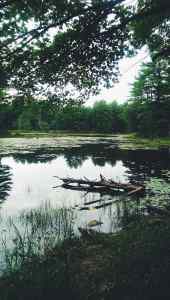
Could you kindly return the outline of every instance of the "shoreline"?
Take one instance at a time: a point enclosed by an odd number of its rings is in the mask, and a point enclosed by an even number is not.
[[[10,138],[8,139],[17,138],[29,138],[27,139],[36,138],[65,138],[69,137],[69,138],[73,137],[82,138],[80,137],[101,138],[110,138],[110,142],[112,142],[111,140],[117,144],[118,148],[128,150],[143,149],[150,150],[148,149],[158,150],[168,148],[170,148],[170,137],[158,138],[145,138],[141,137],[134,133],[124,134],[107,133],[91,132],[84,132],[62,131],[50,131],[46,132],[40,131],[23,131],[13,130],[8,132],[8,134],[3,134],[5,135],[0,136],[0,139]]]

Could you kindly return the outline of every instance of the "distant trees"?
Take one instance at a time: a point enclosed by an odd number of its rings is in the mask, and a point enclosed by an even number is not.
[[[92,108],[91,126],[93,130],[101,132],[103,131],[108,132],[120,132],[125,130],[125,121],[123,118],[121,105],[120,107],[116,102],[112,102],[111,104],[107,104],[105,101],[95,102],[93,109]]]
[[[143,66],[139,75],[133,85],[131,99],[121,106],[116,102],[108,103],[104,100],[97,102],[91,107],[75,104],[68,104],[64,106],[58,106],[54,104],[56,102],[50,99],[45,101],[40,100],[36,100],[31,97],[16,97],[10,101],[4,100],[4,96],[1,92],[0,111],[0,134],[9,129],[30,130],[64,130],[80,132],[90,131],[95,132],[108,133],[135,132],[143,136],[149,137],[166,136],[170,135],[170,107],[169,74],[161,64],[159,71],[152,62]]]
[[[132,99],[128,105],[128,109],[129,129],[138,132],[143,135],[152,136],[168,136],[170,133],[170,84],[169,86],[170,78],[170,69],[169,64],[167,59],[161,59],[161,60],[143,65],[140,73],[133,85],[132,94]]]
[[[9,104],[5,99],[5,92],[4,90],[0,88],[0,133],[2,133],[8,129],[9,127],[10,129],[11,123],[10,119],[11,113],[11,108]]]
[[[108,103],[104,101],[100,101],[95,103],[93,107],[88,107],[76,104],[72,105],[69,104],[63,107],[58,108],[54,107],[52,101],[36,101],[31,98],[25,99],[17,97],[11,102],[5,103],[0,103],[0,119],[2,123],[1,128],[4,126],[4,129],[38,130],[59,130],[84,131],[107,132],[122,132],[126,130],[126,122],[123,116],[122,110],[122,106],[117,104],[116,102]]]
[[[2,133],[9,129],[10,127],[11,129],[11,118],[12,114],[11,109],[9,105],[5,103],[1,103],[0,106],[0,133]]]

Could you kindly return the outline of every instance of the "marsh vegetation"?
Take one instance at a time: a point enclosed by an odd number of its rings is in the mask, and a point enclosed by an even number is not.
[[[170,0],[61,0],[0,0],[0,233],[0,300],[45,300],[49,299],[94,300],[155,300],[170,299],[170,121],[170,37],[169,32]],[[125,188],[109,193],[107,189],[95,190],[65,189],[58,178],[69,178],[75,179],[88,178],[91,186],[99,176],[102,183],[115,182],[115,186]],[[107,96],[90,106],[85,104],[86,100],[94,101],[92,97],[112,87],[120,81],[119,98],[114,96],[109,104]],[[126,193],[126,187],[142,186],[143,193]],[[139,72],[135,79],[133,74],[138,67]],[[128,83],[132,83],[127,99]],[[121,64],[126,67],[121,72]]]
[[[158,299],[169,297],[170,293],[169,282],[169,263],[170,259],[169,252],[169,237],[170,223],[169,218],[164,218],[156,216],[146,216],[134,214],[135,211],[129,210],[129,217],[124,228],[115,234],[106,234],[93,231],[83,231],[80,236],[75,235],[72,225],[72,213],[66,210],[52,211],[46,208],[20,215],[20,220],[24,229],[17,230],[16,221],[11,224],[16,236],[13,240],[13,248],[4,244],[5,261],[6,266],[0,280],[1,294],[1,300],[8,300],[35,299],[40,300],[50,298],[60,297],[64,299],[102,299],[111,299],[114,297],[122,299],[144,299],[148,300],[157,298]],[[51,223],[51,216],[54,217],[55,221],[54,227]],[[53,228],[58,236],[53,237]],[[56,222],[61,225],[56,227]]]
[[[158,291],[155,286],[160,273],[162,278],[159,283],[167,294],[169,291],[167,279],[169,269],[162,261],[162,257],[169,259],[168,253],[169,217],[157,214],[151,215],[146,208],[150,205],[167,209],[169,204],[169,153],[168,148],[160,149],[141,149],[142,144],[138,147],[132,147],[132,139],[128,140],[127,136],[87,137],[85,143],[85,137],[61,137],[27,139],[23,138],[1,139],[1,162],[3,182],[8,182],[6,194],[1,193],[1,256],[1,300],[26,299],[46,299],[47,295],[52,298],[57,295],[63,298],[84,299],[97,299],[104,296],[106,300],[115,295],[124,300],[127,294],[132,296],[138,294],[139,299],[152,299]],[[71,174],[78,178],[82,176],[97,178],[100,173],[119,182],[139,182],[145,184],[146,192],[142,197],[128,197],[124,193],[109,195],[102,193],[90,193],[74,191],[67,191],[60,187],[61,183],[54,176],[67,176]],[[85,231],[80,232],[78,227],[84,228]],[[91,231],[92,225],[95,231]],[[57,189],[52,188],[59,185]]]

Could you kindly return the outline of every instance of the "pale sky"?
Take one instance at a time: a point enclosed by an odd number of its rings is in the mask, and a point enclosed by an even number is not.
[[[131,86],[133,83],[138,74],[140,69],[143,62],[148,62],[149,60],[149,53],[147,47],[143,47],[136,56],[135,56],[131,58],[125,58],[120,61],[119,65],[120,75],[119,79],[119,83],[116,83],[113,88],[109,89],[102,89],[101,93],[99,95],[91,97],[90,98],[86,103],[87,107],[92,105],[97,101],[104,100],[108,102],[113,102],[111,101],[115,100],[120,104],[126,102],[129,96],[130,96]],[[124,5],[133,5],[137,4],[137,0],[125,0]]]
[[[143,47],[136,56],[135,56],[131,58],[125,58],[120,61],[119,65],[120,73],[119,82],[115,84],[114,88],[108,89],[102,89],[101,93],[100,94],[96,96],[92,96],[86,103],[87,106],[90,106],[94,104],[94,102],[101,100],[104,100],[108,102],[113,102],[111,101],[115,100],[120,104],[126,102],[129,96],[130,96],[131,86],[133,83],[138,74],[141,67],[142,63],[147,62],[150,60],[149,55],[149,53],[146,47]]]

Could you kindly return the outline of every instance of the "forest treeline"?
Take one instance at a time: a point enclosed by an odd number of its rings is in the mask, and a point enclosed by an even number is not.
[[[21,98],[17,98],[10,103],[5,103],[0,105],[0,118],[1,130],[11,129],[28,130],[63,130],[80,131],[113,132],[124,132],[126,129],[126,119],[124,115],[123,107],[115,102],[108,104],[104,101],[100,101],[95,103],[93,107],[89,107],[78,105],[67,105],[61,108],[57,108],[54,103],[51,103],[50,100],[42,101],[36,101],[31,98],[24,98],[26,99]]]
[[[143,136],[154,137],[169,136],[170,132],[170,88],[169,84],[170,78],[169,69],[169,65],[163,63],[159,65],[152,63],[148,63],[143,66],[132,87],[131,96],[129,100],[123,104],[118,104],[115,100],[111,103],[107,103],[107,99],[95,103],[93,107],[89,107],[75,103],[70,102],[66,105],[61,105],[61,102],[55,97],[44,100],[37,100],[30,96],[21,96],[13,97],[12,100],[7,99],[5,92],[1,91],[0,114],[0,132],[12,129],[27,130],[61,130],[78,131],[80,132],[87,131],[111,133],[128,132],[135,132]]]

